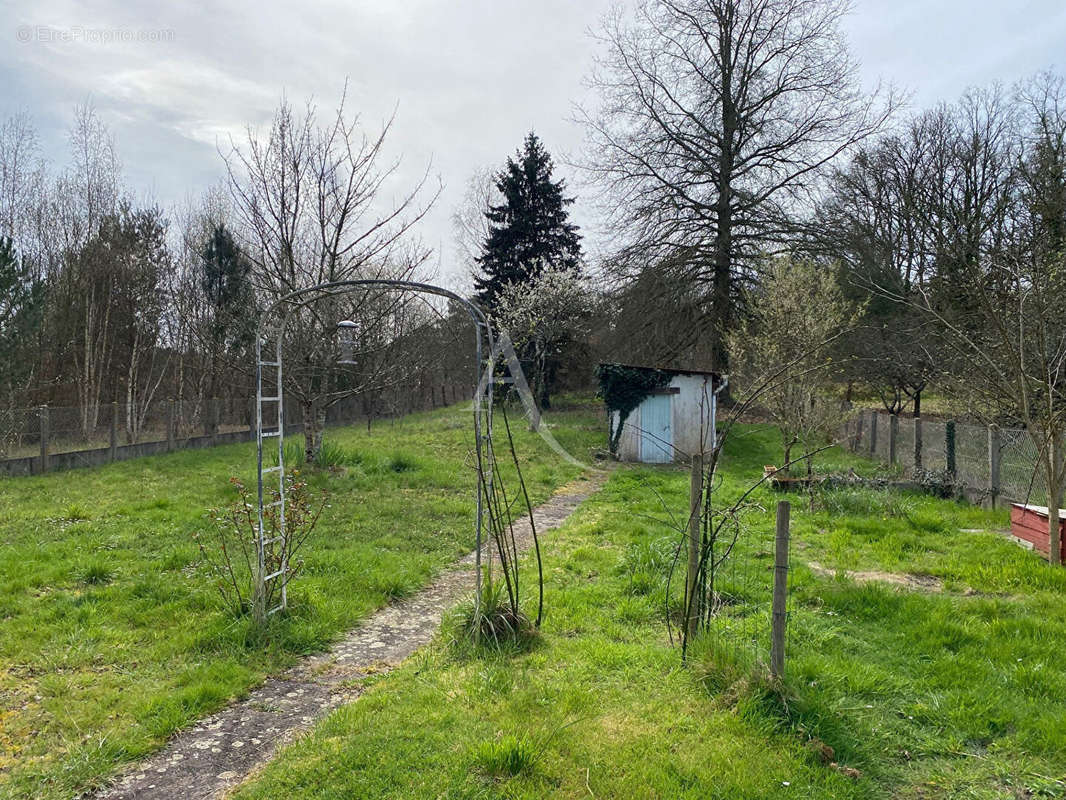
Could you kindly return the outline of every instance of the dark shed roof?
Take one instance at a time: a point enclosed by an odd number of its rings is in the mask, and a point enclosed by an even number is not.
[[[687,375],[710,376],[714,383],[721,383],[721,377],[719,373],[704,369],[694,369],[663,365],[661,366],[640,365],[628,364],[617,362],[601,362],[601,366],[616,366],[631,369],[646,370],[651,371],[656,370],[672,372],[676,374]]]

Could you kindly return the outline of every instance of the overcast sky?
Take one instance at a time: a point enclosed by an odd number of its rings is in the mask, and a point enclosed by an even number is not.
[[[611,3],[605,0],[302,0],[298,3],[256,0],[209,4],[183,0],[152,4],[135,0],[1,0],[7,42],[0,49],[0,116],[26,109],[35,119],[47,158],[57,165],[67,161],[67,135],[74,105],[90,98],[114,133],[129,188],[168,207],[216,182],[223,172],[218,147],[228,148],[229,136],[242,137],[246,125],[264,125],[283,93],[298,105],[311,97],[327,112],[349,78],[349,105],[372,130],[396,109],[391,154],[404,156],[401,184],[417,179],[430,161],[446,188],[420,233],[439,252],[445,274],[456,270],[450,218],[468,176],[481,165],[499,166],[533,128],[559,160],[581,148],[582,130],[570,120],[594,49],[586,34]],[[857,0],[845,28],[869,85],[882,78],[912,93],[914,107],[955,99],[967,86],[1014,81],[1049,66],[1066,67],[1066,3],[1061,0]],[[575,220],[588,229],[594,226],[590,209],[576,205]],[[116,41],[113,31],[141,41]],[[559,162],[558,173],[569,177],[569,170]]]

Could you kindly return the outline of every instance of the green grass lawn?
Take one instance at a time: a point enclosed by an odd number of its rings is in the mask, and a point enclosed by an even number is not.
[[[192,535],[211,528],[208,509],[225,505],[235,497],[228,478],[238,475],[254,487],[254,444],[241,444],[130,461],[93,469],[0,481],[0,779],[1,797],[60,798],[97,784],[122,764],[143,756],[184,725],[230,701],[302,655],[323,648],[374,609],[425,584],[436,571],[473,547],[471,414],[467,408],[453,407],[364,428],[330,429],[326,440],[343,450],[343,469],[305,472],[314,488],[328,490],[331,502],[306,553],[306,569],[290,588],[290,614],[274,621],[266,638],[250,635],[250,621],[225,614]],[[537,503],[578,473],[519,423],[513,426],[531,497]],[[559,441],[582,459],[606,436],[595,406],[587,403],[549,416]]]
[[[727,628],[743,616],[742,604],[721,615],[684,666],[661,621],[673,533],[653,518],[686,507],[688,475],[682,470],[620,466],[606,486],[545,542],[546,621],[538,642],[525,653],[476,653],[455,645],[456,623],[394,673],[370,678],[362,699],[333,713],[236,794],[241,798],[723,798],[1066,798],[1066,617],[1062,609],[1066,576],[995,533],[962,533],[959,528],[1003,528],[1007,515],[925,497],[847,488],[818,495],[812,512],[804,495],[793,496],[793,569],[787,680],[780,692],[761,677],[749,646],[737,643]],[[747,427],[731,442],[718,497],[734,496],[776,456],[774,432]],[[846,579],[844,569],[935,575],[943,591],[919,591]],[[752,542],[764,542],[771,531],[775,494],[763,488],[746,516]],[[874,467],[834,450],[821,459],[822,468]],[[741,551],[770,581],[761,544]],[[813,560],[838,573],[822,577],[804,566]]]

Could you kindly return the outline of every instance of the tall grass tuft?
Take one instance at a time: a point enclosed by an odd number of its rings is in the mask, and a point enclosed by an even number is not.
[[[324,441],[319,449],[315,459],[315,466],[321,469],[338,469],[353,462],[351,455],[345,448],[336,443],[328,441]]]
[[[482,588],[480,602],[472,602],[460,607],[458,612],[460,635],[456,640],[476,649],[484,649],[496,652],[504,650],[523,651],[531,647],[537,637],[537,627],[522,611],[514,612],[502,581],[486,581]]]
[[[80,578],[82,583],[89,585],[105,585],[112,582],[114,574],[110,567],[102,562],[96,561],[89,564],[82,570]]]
[[[510,734],[500,739],[480,743],[475,756],[478,766],[489,775],[497,777],[511,777],[530,772],[534,767],[537,757],[537,753],[532,742],[526,736],[518,737]]]

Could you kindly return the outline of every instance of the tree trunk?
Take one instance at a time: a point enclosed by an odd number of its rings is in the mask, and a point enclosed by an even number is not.
[[[713,368],[722,374],[728,373],[729,358],[724,341],[732,320],[731,274],[732,270],[732,174],[735,158],[732,148],[737,127],[737,117],[732,90],[732,18],[718,31],[721,50],[721,113],[722,135],[719,157],[718,194],[715,212],[716,222],[714,259],[712,285],[712,306],[714,314],[712,352]]]
[[[316,422],[315,405],[312,400],[301,401],[301,408],[305,451],[304,455],[306,464],[312,464],[317,456],[316,439]],[[320,442],[320,435],[317,440]]]
[[[1052,433],[1049,439],[1046,466],[1048,493],[1049,562],[1053,565],[1060,565],[1062,561],[1061,554],[1060,511],[1062,504],[1064,491],[1063,480],[1063,471],[1060,465],[1062,458],[1062,434]]]
[[[322,448],[324,432],[326,426],[327,412],[325,405],[320,405],[316,408],[315,419],[314,444],[314,452],[316,460]]]

